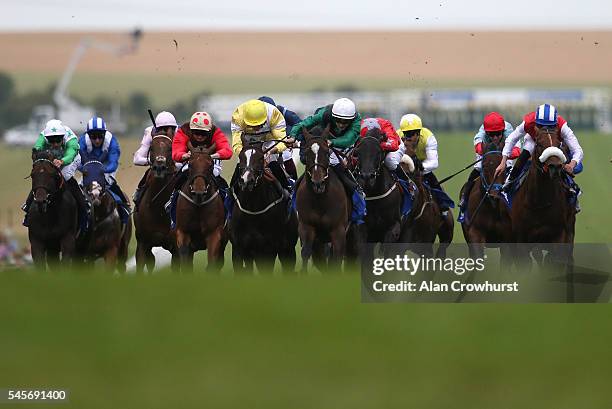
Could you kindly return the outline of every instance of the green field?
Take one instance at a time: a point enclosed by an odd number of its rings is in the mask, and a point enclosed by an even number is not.
[[[602,409],[610,407],[609,382],[612,377],[612,336],[607,305],[520,305],[360,304],[360,280],[358,275],[285,277],[173,276],[166,270],[152,277],[115,277],[99,273],[88,275],[38,275],[17,271],[0,273],[0,388],[69,388],[70,403],[53,406],[76,408],[294,408],[501,408]],[[586,169],[578,179],[584,191],[575,237],[580,242],[612,242],[611,219],[607,211],[612,195],[609,188],[611,139],[608,135],[581,132],[580,139],[585,151]],[[26,149],[11,150],[3,146],[0,190],[3,217],[13,208],[15,218],[22,216],[17,209],[28,190],[29,155]],[[446,176],[472,160],[471,135],[439,134],[441,165],[437,176]],[[128,166],[137,140],[122,140],[124,158],[119,180],[130,193],[143,169]],[[465,174],[452,180],[446,187],[455,199]],[[455,239],[464,240],[457,228]],[[32,407],[7,404],[2,407]]]

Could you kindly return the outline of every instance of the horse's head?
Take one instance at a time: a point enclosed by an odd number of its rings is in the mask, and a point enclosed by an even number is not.
[[[151,146],[149,152],[149,162],[155,178],[164,178],[170,173],[174,172],[174,163],[172,159],[172,146],[174,131],[174,127],[161,127],[153,132]]]
[[[37,206],[40,212],[46,212],[48,204],[50,203],[53,196],[62,189],[64,181],[63,177],[60,171],[53,163],[54,155],[49,151],[32,151],[32,157],[33,161],[32,170],[30,176],[32,180],[32,191],[34,198],[34,202]]]
[[[481,182],[484,189],[495,199],[499,199],[501,188],[504,182],[504,177],[503,172],[494,179],[495,170],[500,163],[502,158],[502,153],[499,142],[492,140],[484,145],[481,173]]]
[[[194,201],[198,204],[202,203],[210,188],[213,184],[213,160],[210,153],[216,150],[214,143],[209,149],[203,146],[194,146],[190,141],[188,144],[188,148],[191,153],[191,156],[189,160],[189,189],[194,198]]]
[[[256,143],[254,144],[243,145],[244,147],[239,155],[239,163],[240,177],[238,181],[239,188],[243,190],[252,191],[264,173],[264,156],[261,143]]]
[[[566,156],[560,148],[562,141],[559,128],[555,125],[551,126],[544,126],[536,125],[535,145],[533,156],[533,160],[536,164],[539,170],[553,178],[559,177],[562,172],[563,166],[566,160]]]
[[[384,134],[379,128],[374,128],[367,131],[365,135],[360,141],[354,150],[353,155],[357,160],[356,172],[358,180],[364,189],[369,189],[373,188],[378,175],[381,170],[384,159],[384,153],[380,145],[381,142],[384,138]]]
[[[326,188],[326,182],[329,176],[330,156],[330,149],[327,137],[329,133],[329,125],[322,131],[320,127],[316,127],[310,130],[303,129],[304,141],[305,162],[306,172],[313,186],[314,192],[319,194],[324,192]]]
[[[104,171],[104,165],[101,161],[95,160],[87,160],[82,167],[83,180],[82,183],[87,195],[94,207],[100,206],[101,198],[106,189],[106,181]]]

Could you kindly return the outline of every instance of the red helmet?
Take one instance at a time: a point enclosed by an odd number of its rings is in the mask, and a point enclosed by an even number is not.
[[[496,112],[491,112],[484,117],[484,121],[483,123],[485,132],[497,132],[505,130],[505,122],[504,118],[500,113]]]

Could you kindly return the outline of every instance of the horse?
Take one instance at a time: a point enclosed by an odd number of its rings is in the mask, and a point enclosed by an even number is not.
[[[537,127],[534,139],[535,145],[527,175],[524,181],[518,188],[512,199],[511,217],[513,234],[517,243],[560,243],[565,245],[552,248],[549,257],[565,263],[572,261],[576,210],[568,201],[568,193],[564,181],[565,174],[563,167],[565,156],[561,148],[561,136],[558,128]],[[525,251],[520,256],[526,257]]]
[[[31,190],[34,199],[27,215],[29,222],[28,233],[33,261],[36,268],[41,271],[45,271],[48,264],[52,269],[59,264],[61,251],[61,260],[65,267],[70,267],[75,253],[75,246],[78,229],[78,206],[73,196],[65,186],[65,181],[61,172],[53,163],[53,159],[61,157],[61,153],[56,153],[49,151],[32,151],[32,170],[29,177],[33,180]]]
[[[92,205],[92,226],[84,239],[82,256],[87,264],[91,263],[100,257],[104,258],[106,269],[112,272],[116,269],[121,273],[125,273],[129,244],[132,234],[131,217],[129,217],[127,223],[123,224],[120,217],[117,203],[107,187],[103,159],[95,160],[84,157],[82,167],[83,179],[82,183],[89,200]]]
[[[171,227],[170,217],[164,209],[164,205],[169,199],[172,192],[171,182],[175,176],[175,164],[172,158],[172,137],[163,133],[158,133],[153,136],[149,154],[150,167],[146,172],[146,189],[143,195],[138,209],[134,214],[135,235],[137,242],[135,258],[137,275],[142,273],[146,264],[148,272],[152,273],[155,266],[155,259],[151,248],[160,246],[172,253],[171,267],[175,273],[179,268],[179,259],[175,232]]]
[[[298,231],[301,243],[302,272],[306,272],[309,260],[312,255],[314,265],[322,271],[334,267],[339,270],[344,257],[347,244],[347,234],[352,206],[350,200],[341,181],[334,171],[330,171],[330,148],[328,144],[329,125],[324,131],[317,126],[310,131],[303,129],[304,141],[302,142],[305,161],[305,171],[302,183],[298,183],[295,200],[298,217]],[[331,242],[331,249],[329,261],[326,256],[326,246],[327,242]]]
[[[494,179],[494,173],[502,158],[501,145],[493,143],[489,143],[485,145],[479,179],[474,180],[478,187],[473,188],[467,197],[466,218],[462,225],[462,230],[470,251],[470,258],[480,258],[484,256],[484,247],[496,247],[496,244],[507,243],[500,246],[501,266],[512,266],[512,248],[508,244],[513,242],[512,223],[509,210],[505,203],[501,198],[500,192],[504,181],[502,173]],[[461,197],[465,188],[465,184],[461,190]]]
[[[402,219],[401,212],[402,196],[399,184],[384,164],[385,154],[380,145],[385,136],[380,129],[375,128],[368,131],[353,150],[351,157],[357,159],[353,172],[366,195],[367,212],[365,219],[367,243],[393,243],[398,240],[401,229],[401,223]]]
[[[208,270],[212,272],[219,272],[223,265],[224,259],[224,250],[227,243],[227,236],[224,230],[225,217],[223,201],[213,175],[213,160],[210,153],[215,151],[214,143],[209,149],[202,146],[194,146],[188,141],[188,147],[191,154],[188,164],[188,181],[180,188],[176,208],[176,240],[180,261],[181,272],[193,272],[193,253],[198,250],[207,250]]]
[[[232,260],[235,273],[253,273],[253,262],[257,265],[259,272],[272,272],[276,256],[280,260],[284,274],[295,272],[296,256],[295,248],[298,236],[297,229],[297,217],[294,211],[288,211],[289,199],[283,197],[282,188],[280,184],[264,166],[264,153],[261,143],[244,144],[239,156],[239,180],[232,189],[234,203],[231,218],[229,222],[230,241],[232,242]]]
[[[447,249],[453,239],[454,221],[450,209],[445,217],[441,217],[439,205],[434,199],[430,189],[423,181],[423,167],[421,162],[416,156],[415,147],[409,143],[406,147],[406,154],[412,159],[410,164],[401,163],[402,168],[414,182],[417,188],[411,212],[405,217],[400,234],[399,242],[408,244],[408,248],[429,257],[433,257],[433,244],[438,236],[439,246],[435,256],[439,258],[445,258]]]

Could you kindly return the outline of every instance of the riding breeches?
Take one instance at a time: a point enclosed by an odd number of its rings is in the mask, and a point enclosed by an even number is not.
[[[81,163],[81,158],[79,154],[77,154],[74,159],[72,163],[66,165],[61,168],[61,172],[63,176],[65,181],[69,181],[75,174],[78,168],[80,167]]]

